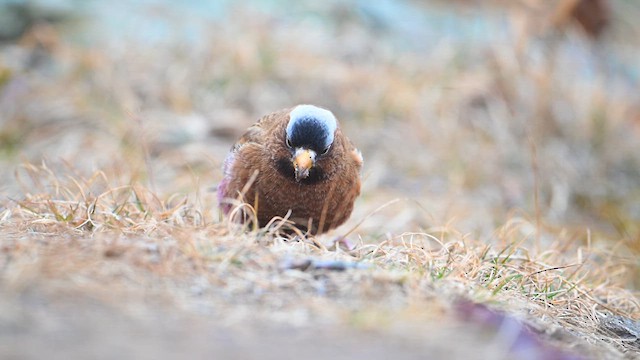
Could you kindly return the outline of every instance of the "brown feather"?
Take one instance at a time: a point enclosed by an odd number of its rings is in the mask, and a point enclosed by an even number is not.
[[[318,177],[314,180],[296,182],[292,171],[289,176],[286,161],[290,161],[292,155],[286,144],[285,133],[291,109],[285,109],[265,116],[247,130],[232,149],[230,168],[225,171],[225,186],[219,193],[219,198],[237,198],[255,171],[259,172],[254,182],[245,194],[243,200],[251,204],[258,201],[257,215],[259,224],[263,226],[276,216],[285,216],[291,209],[291,218],[300,228],[306,228],[311,221],[312,226],[308,230],[312,233],[318,233],[330,230],[344,223],[351,214],[355,200],[360,192],[360,172],[362,165],[362,157],[338,126],[336,130],[334,141],[329,153],[319,158],[316,163]]]

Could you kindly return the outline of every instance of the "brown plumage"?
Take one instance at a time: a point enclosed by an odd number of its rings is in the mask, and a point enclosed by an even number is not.
[[[247,131],[232,148],[225,162],[223,179],[218,188],[218,197],[223,213],[228,214],[232,207],[233,200],[241,197],[242,201],[254,206],[260,226],[264,226],[275,216],[285,217],[291,209],[290,220],[294,221],[297,227],[308,230],[314,234],[327,231],[344,223],[351,214],[355,200],[360,192],[360,172],[362,165],[362,156],[340,129],[334,115],[327,110],[310,105],[300,105],[293,108],[278,111],[265,116],[252,126]]]

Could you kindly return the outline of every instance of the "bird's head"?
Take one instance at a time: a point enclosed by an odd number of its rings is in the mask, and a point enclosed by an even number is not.
[[[337,128],[337,121],[334,115],[330,111],[311,105],[299,105],[290,112],[290,118],[286,128],[286,145],[290,150],[292,157],[291,159],[295,173],[295,178],[298,182],[309,177],[310,172],[316,164],[319,159],[329,154],[334,140],[334,136]]]

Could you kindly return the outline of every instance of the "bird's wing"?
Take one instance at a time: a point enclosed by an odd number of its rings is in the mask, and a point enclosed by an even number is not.
[[[229,212],[231,207],[230,203],[223,203],[226,198],[235,198],[252,176],[254,169],[249,166],[243,166],[237,167],[236,163],[246,164],[257,163],[255,159],[260,157],[265,139],[265,131],[263,127],[264,123],[260,120],[248,128],[247,130],[232,147],[223,164],[223,179],[218,187],[218,198],[222,208],[225,213]]]
[[[351,159],[359,171],[360,171],[363,165],[363,156],[360,150],[356,148],[354,144],[352,143],[350,139],[344,137],[345,141],[345,148],[348,155]]]
[[[246,129],[247,130],[232,147],[232,152],[236,152],[240,150],[244,146],[251,143],[262,144],[263,135],[263,130],[259,122]]]
[[[360,150],[354,147],[351,151],[350,153],[355,163],[359,170],[362,168],[363,162],[363,156]]]
[[[270,133],[274,131],[280,123],[284,114],[288,113],[289,109],[285,109],[262,117],[257,122],[247,129],[247,130],[234,145],[232,149],[233,153],[237,151],[245,145],[251,143],[259,145],[265,145],[268,140]]]

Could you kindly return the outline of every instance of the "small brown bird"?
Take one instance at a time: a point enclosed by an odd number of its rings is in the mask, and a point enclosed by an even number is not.
[[[259,225],[264,226],[275,216],[285,217],[291,211],[290,219],[301,229],[317,234],[333,229],[346,221],[352,212],[355,199],[360,193],[360,172],[363,162],[362,155],[342,132],[334,115],[328,110],[311,105],[299,105],[295,107],[275,112],[263,117],[247,131],[232,148],[224,163],[224,177],[218,188],[218,200],[225,215],[231,211],[233,200],[238,198],[254,207]]]

